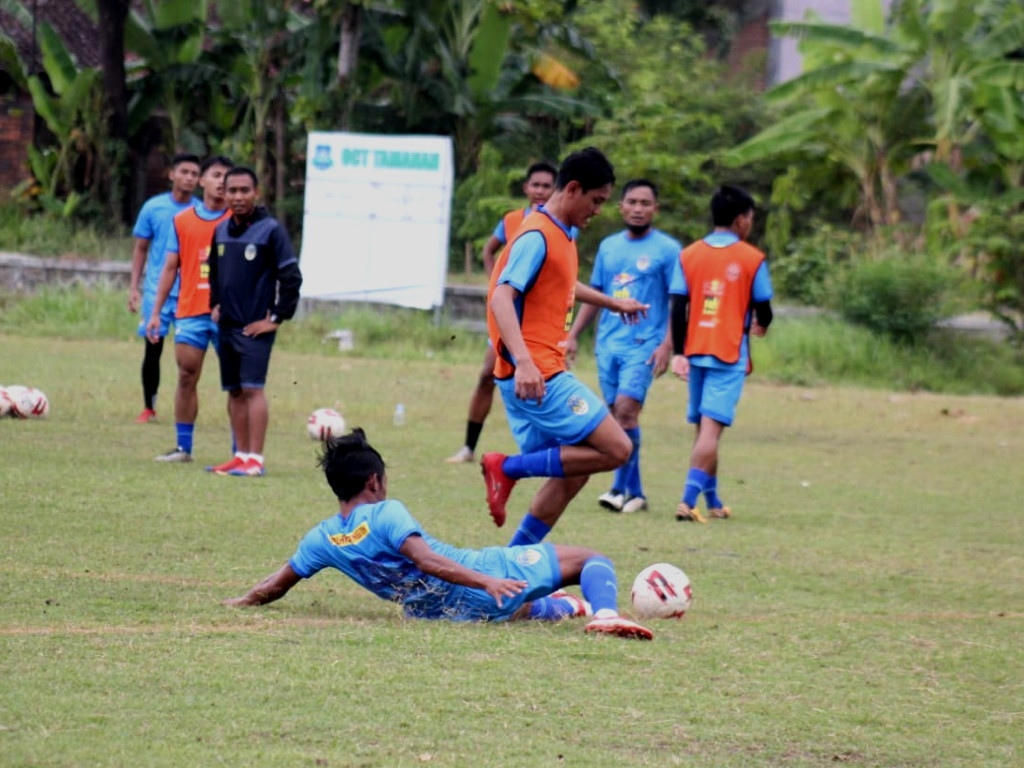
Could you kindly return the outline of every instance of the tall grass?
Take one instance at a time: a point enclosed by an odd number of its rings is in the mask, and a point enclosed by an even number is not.
[[[829,316],[777,318],[766,338],[751,340],[757,376],[781,383],[804,385],[847,384],[905,391],[1012,396],[1024,395],[1024,361],[1012,345],[938,329],[925,342],[914,345],[898,344]],[[483,335],[422,311],[341,303],[336,310],[322,306],[287,323],[279,335],[278,346],[281,350],[337,356],[436,361],[450,363],[477,362],[481,356]],[[124,339],[133,336],[139,317],[128,314],[123,290],[108,285],[95,288],[73,287],[47,288],[30,297],[0,296],[0,332],[40,337],[47,336],[75,339]],[[355,350],[341,353],[328,333],[341,328],[354,332]]]
[[[15,205],[0,205],[0,250],[42,256],[73,256],[86,259],[105,260],[129,260],[132,252],[132,238],[126,234],[105,233],[94,227],[76,224],[72,222],[39,215],[27,215]]]

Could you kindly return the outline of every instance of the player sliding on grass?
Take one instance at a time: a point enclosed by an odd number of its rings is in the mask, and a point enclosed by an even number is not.
[[[610,559],[586,548],[546,544],[512,547],[490,547],[479,550],[458,548],[429,537],[401,502],[387,499],[387,478],[382,456],[369,445],[361,428],[328,443],[319,463],[340,504],[339,512],[308,531],[289,561],[242,596],[224,601],[225,606],[250,606],[266,604],[282,597],[297,583],[328,567],[336,568],[379,597],[402,604],[407,617],[459,621],[502,621],[514,619],[554,620],[594,614],[584,631],[645,640],[652,639],[651,631],[617,614],[616,576]],[[580,584],[587,603],[559,589],[569,584]]]

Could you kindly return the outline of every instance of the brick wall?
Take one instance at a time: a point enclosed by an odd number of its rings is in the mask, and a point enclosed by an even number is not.
[[[27,148],[31,143],[34,117],[31,102],[27,97],[4,96],[0,100],[0,198],[4,195],[15,185],[27,178],[29,173],[28,169]]]
[[[727,59],[731,71],[735,73],[740,71],[749,72],[752,86],[761,91],[765,90],[768,85],[767,57],[771,39],[768,23],[768,14],[752,20],[745,24],[732,42]]]

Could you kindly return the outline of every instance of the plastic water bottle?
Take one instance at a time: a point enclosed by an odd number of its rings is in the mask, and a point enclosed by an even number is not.
[[[393,424],[396,426],[402,426],[405,422],[406,413],[404,404],[398,403],[395,407],[393,418]]]

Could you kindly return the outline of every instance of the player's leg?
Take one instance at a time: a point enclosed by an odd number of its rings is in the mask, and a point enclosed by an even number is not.
[[[270,333],[254,337],[244,337],[240,371],[241,386],[240,407],[245,412],[244,421],[246,432],[246,446],[243,452],[241,436],[235,435],[240,451],[247,454],[245,464],[230,471],[229,474],[237,476],[258,477],[265,474],[263,450],[269,418],[269,410],[264,390],[271,352],[276,334]]]
[[[619,356],[598,350],[596,356],[599,386],[603,400],[614,416],[614,404],[617,397],[621,364],[621,360]],[[615,512],[621,511],[626,498],[626,484],[623,470],[625,464],[614,470],[610,488],[598,497],[598,502],[600,506]]]
[[[585,631],[591,633],[609,634],[626,638],[649,640],[654,636],[648,629],[619,615],[618,608],[617,576],[612,561],[601,553],[586,548],[555,545],[555,549],[559,559],[563,584],[580,584],[584,599],[590,604],[594,618],[585,626]]]
[[[221,328],[219,332],[219,364],[222,390],[227,393],[227,412],[235,445],[232,457],[224,463],[206,467],[207,471],[223,475],[243,465],[247,456],[249,440],[246,413],[241,402],[241,360],[240,349],[243,338],[240,329]]]
[[[162,314],[159,332],[160,339],[155,343],[150,342],[146,335],[146,326],[151,315],[156,294],[152,292],[144,292],[142,297],[137,334],[142,338],[144,345],[144,353],[141,369],[141,380],[143,393],[144,407],[141,413],[136,417],[136,423],[146,423],[156,418],[155,405],[160,376],[160,359],[162,352],[164,339],[169,331],[169,327],[165,323]]]
[[[492,345],[488,343],[483,364],[479,372],[474,390],[471,396],[468,413],[464,446],[455,454],[447,459],[447,463],[471,463],[474,459],[475,449],[485,421],[492,407],[495,387],[493,371],[495,363],[495,353]]]
[[[155,458],[159,462],[190,462],[192,457],[194,426],[198,411],[197,384],[205,355],[205,347],[201,349],[195,345],[199,342],[189,334],[188,322],[181,321],[176,330],[175,356],[178,370],[178,378],[175,394],[175,420],[176,448]]]
[[[629,513],[647,509],[647,503],[641,480],[640,463],[641,434],[639,419],[648,391],[654,380],[653,373],[652,350],[641,346],[623,364],[620,373],[618,391],[613,407],[613,415],[632,443],[632,451],[628,460],[619,471],[623,474],[627,498],[622,507],[622,512]]]

